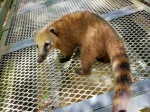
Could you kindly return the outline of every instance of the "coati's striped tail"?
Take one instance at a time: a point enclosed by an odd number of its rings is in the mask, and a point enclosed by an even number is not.
[[[113,50],[109,54],[111,59],[113,72],[115,79],[115,92],[113,104],[112,112],[126,112],[128,103],[131,95],[131,91],[130,87],[132,83],[131,73],[130,66],[127,54],[126,53],[124,46],[115,46]]]

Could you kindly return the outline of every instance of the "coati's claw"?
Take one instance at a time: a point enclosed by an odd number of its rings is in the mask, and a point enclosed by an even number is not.
[[[58,60],[60,61],[58,62],[63,63],[70,60],[71,57],[66,57],[68,58],[62,58]]]
[[[84,75],[83,70],[82,68],[78,68],[78,70],[77,68],[75,72],[79,75]]]

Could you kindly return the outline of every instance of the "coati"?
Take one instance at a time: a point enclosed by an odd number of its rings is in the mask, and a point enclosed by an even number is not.
[[[40,63],[44,61],[51,50],[55,48],[59,49],[65,58],[60,60],[60,62],[68,61],[76,48],[79,48],[81,53],[81,60],[82,68],[77,69],[76,72],[77,74],[82,75],[90,74],[92,64],[95,59],[99,59],[110,60],[112,64],[113,73],[115,78],[115,92],[113,104],[112,112],[126,112],[127,108],[127,105],[131,95],[131,91],[130,87],[132,83],[130,66],[128,58],[123,41],[122,40],[117,33],[108,22],[96,14],[88,11],[78,11],[80,12],[76,12],[62,16],[60,19],[56,20],[53,22],[48,24],[42,28],[34,32],[35,38],[35,42],[37,46],[39,51],[38,56],[38,62]]]

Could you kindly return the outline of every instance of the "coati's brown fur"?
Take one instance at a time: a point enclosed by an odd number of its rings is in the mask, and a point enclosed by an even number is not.
[[[113,73],[116,81],[115,89],[115,93],[114,97],[113,106],[112,112],[125,112],[127,109],[127,105],[131,95],[131,91],[130,86],[132,83],[130,66],[127,54],[126,53],[123,41],[121,39],[117,33],[111,26],[109,23],[102,18],[95,14],[87,11],[82,11],[84,12],[77,12],[63,16],[59,19],[50,24],[48,24],[41,29],[35,32],[35,41],[39,49],[39,53],[38,62],[43,62],[48,54],[49,50],[56,48],[60,50],[64,56],[66,60],[69,60],[74,51],[77,47],[80,48],[81,56],[82,69],[77,69],[76,72],[80,75],[90,74],[92,62],[97,58],[107,60],[111,59],[110,60],[112,64]]]

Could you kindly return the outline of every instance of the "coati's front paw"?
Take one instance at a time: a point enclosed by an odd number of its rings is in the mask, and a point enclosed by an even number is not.
[[[62,63],[63,63],[70,60],[71,57],[66,57],[68,58],[63,58],[59,59],[61,64]]]

